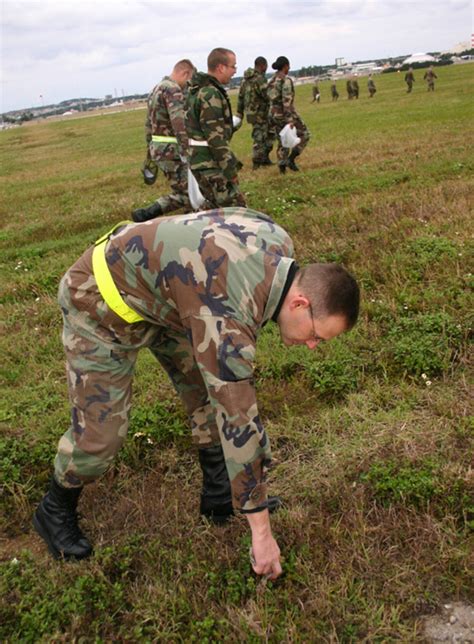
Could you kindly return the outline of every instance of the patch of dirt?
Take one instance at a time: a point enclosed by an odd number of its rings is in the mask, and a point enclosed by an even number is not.
[[[444,605],[441,614],[433,615],[424,619],[424,635],[427,641],[431,644],[442,642],[469,644],[474,643],[474,606],[467,603],[459,602],[455,602]]]

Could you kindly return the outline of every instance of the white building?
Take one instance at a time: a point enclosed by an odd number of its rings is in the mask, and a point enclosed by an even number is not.
[[[424,53],[414,53],[403,61],[403,64],[408,64],[428,62],[436,62],[436,59],[432,56],[428,54]]]

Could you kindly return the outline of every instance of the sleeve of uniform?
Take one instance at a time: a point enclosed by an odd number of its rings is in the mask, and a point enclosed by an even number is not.
[[[168,87],[164,93],[164,98],[172,129],[177,139],[179,148],[181,154],[187,155],[188,141],[185,126],[184,97],[182,92],[178,87],[174,88]]]
[[[282,102],[284,118],[287,123],[292,123],[294,114],[293,105],[293,91],[292,82],[289,78],[285,78],[282,85]]]
[[[268,98],[267,83],[264,77],[262,77],[259,81],[257,85],[257,93],[260,98],[262,102],[268,105],[269,100]]]
[[[221,97],[213,92],[207,91],[202,95],[200,118],[200,126],[204,136],[206,138],[211,156],[220,168],[226,178],[230,181],[236,177],[237,173],[237,159],[231,150],[225,137],[225,119],[223,105]]]
[[[245,96],[245,81],[243,81],[240,86],[238,95],[237,106],[237,113],[236,115],[242,119],[244,114],[245,108],[244,100]]]
[[[270,445],[258,414],[253,376],[256,338],[250,328],[232,319],[207,315],[189,317],[185,321],[193,348],[195,360],[203,377],[215,415],[232,489],[233,504],[236,509],[246,513],[259,511],[267,508],[266,474],[271,458]]]

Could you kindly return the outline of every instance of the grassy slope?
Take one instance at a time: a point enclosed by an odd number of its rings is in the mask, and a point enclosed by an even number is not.
[[[263,332],[257,359],[259,401],[278,463],[272,474],[272,491],[283,494],[288,506],[272,522],[285,557],[285,577],[273,587],[249,575],[247,528],[239,518],[223,530],[205,526],[196,516],[200,476],[189,443],[185,417],[163,373],[145,353],[140,359],[129,440],[113,470],[84,494],[85,528],[98,545],[96,558],[80,565],[53,563],[30,528],[30,516],[48,478],[56,441],[69,421],[55,294],[60,275],[100,233],[166,188],[162,178],[152,189],[142,184],[138,170],[143,156],[143,111],[31,125],[0,133],[3,228],[0,234],[3,314],[0,458],[3,472],[2,581],[7,601],[1,607],[0,632],[3,640],[95,638],[186,640],[355,641],[420,641],[421,616],[446,598],[473,596],[468,573],[472,520],[472,409],[469,396],[468,346],[472,305],[472,130],[473,65],[439,68],[435,94],[427,94],[418,71],[414,94],[406,95],[400,75],[376,77],[378,95],[369,101],[363,80],[360,101],[346,101],[341,82],[339,103],[330,103],[329,84],[322,83],[322,104],[310,105],[310,87],[298,87],[297,105],[313,136],[301,160],[302,173],[280,177],[275,168],[251,172],[249,126],[238,131],[232,145],[245,164],[240,178],[250,206],[270,214],[293,234],[300,261],[342,261],[359,277],[364,289],[363,317],[355,331],[314,353],[281,347],[274,328]]]

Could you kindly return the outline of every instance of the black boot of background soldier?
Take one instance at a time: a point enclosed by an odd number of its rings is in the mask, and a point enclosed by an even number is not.
[[[299,167],[296,165],[295,160],[299,155],[300,153],[297,151],[293,150],[290,154],[288,161],[288,167],[293,171],[299,171]]]
[[[234,514],[233,510],[231,492],[231,487],[228,475],[223,452],[221,445],[216,445],[206,448],[201,448],[198,450],[199,454],[199,460],[203,475],[203,483],[201,495],[200,513],[215,524],[223,524]],[[280,497],[268,497],[268,508],[271,513],[281,507],[282,503]]]
[[[92,554],[92,546],[88,540],[81,531],[78,525],[77,505],[82,488],[64,488],[52,477],[49,489],[39,505],[33,517],[33,523],[37,532],[46,542],[51,553],[55,558],[74,559],[79,560],[88,557]]]
[[[143,208],[137,209],[132,212],[132,220],[137,223],[144,222],[162,215],[163,213],[161,206],[156,202],[147,208]]]

